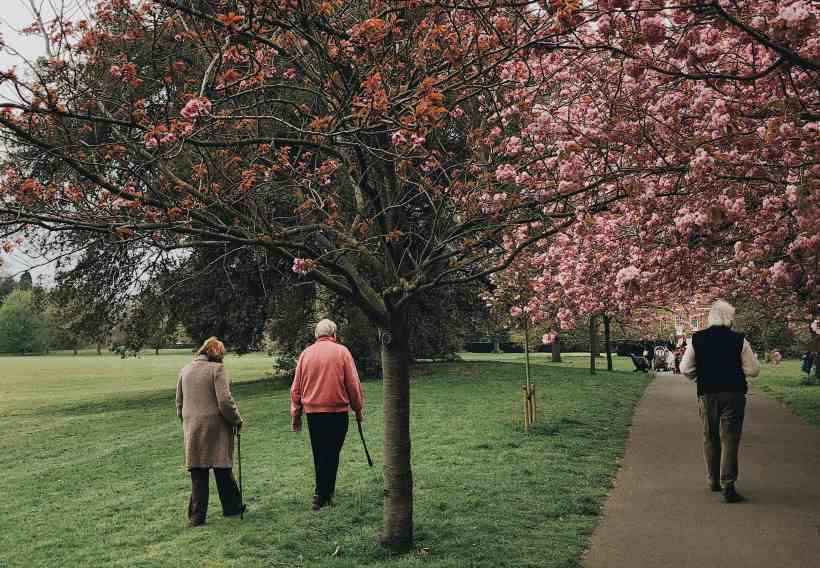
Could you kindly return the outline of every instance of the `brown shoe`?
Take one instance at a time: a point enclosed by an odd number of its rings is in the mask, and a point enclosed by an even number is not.
[[[194,528],[206,525],[205,520],[194,519],[190,519],[188,523],[188,527],[190,528]]]

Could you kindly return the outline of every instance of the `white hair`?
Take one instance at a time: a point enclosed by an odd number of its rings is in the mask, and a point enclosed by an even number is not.
[[[716,300],[711,307],[708,316],[708,324],[710,327],[717,326],[731,327],[734,321],[735,309],[731,304],[723,300]]]
[[[323,319],[318,322],[315,328],[315,338],[327,337],[331,337],[336,335],[337,325],[332,321],[328,319]]]

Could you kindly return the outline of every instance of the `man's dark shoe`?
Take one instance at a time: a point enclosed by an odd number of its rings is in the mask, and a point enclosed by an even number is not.
[[[190,528],[194,528],[205,525],[205,520],[197,519],[189,519],[188,526]]]
[[[312,502],[311,509],[311,510],[315,511],[319,511],[322,507],[324,504],[324,500],[319,496],[314,494]]]
[[[321,497],[314,494],[311,508],[313,511],[317,511],[326,506],[333,506],[333,502],[331,497]]]
[[[729,483],[724,487],[723,492],[723,500],[727,503],[737,503],[743,501],[744,497],[736,491],[733,483]]]
[[[719,482],[714,481],[710,483],[710,490],[713,492],[721,492],[722,488],[720,482]]]

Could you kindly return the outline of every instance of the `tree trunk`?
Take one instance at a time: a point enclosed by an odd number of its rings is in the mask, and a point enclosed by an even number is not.
[[[101,341],[97,341],[96,347],[97,351],[97,355],[101,355],[102,353],[102,343]]]
[[[383,372],[384,412],[384,492],[382,545],[396,552],[405,552],[413,547],[413,484],[411,464],[409,366],[409,330],[405,314],[393,314],[389,328],[381,330],[381,355]]]
[[[613,371],[613,366],[610,335],[610,328],[611,320],[610,316],[603,316],[604,328],[604,334],[605,348],[607,363],[607,371]]]
[[[590,374],[596,374],[596,367],[595,363],[597,348],[596,317],[591,315],[589,322],[589,332],[590,354]]]
[[[552,362],[557,363],[561,363],[561,351],[560,338],[556,337],[552,343]]]
[[[155,347],[155,355],[159,355],[160,353],[160,349],[159,347]]]
[[[73,349],[73,355],[76,356],[78,355],[78,349],[79,348],[75,347]]]

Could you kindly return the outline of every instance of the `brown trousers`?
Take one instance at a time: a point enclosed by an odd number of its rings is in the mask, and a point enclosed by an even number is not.
[[[703,425],[704,443],[704,453],[709,483],[720,481],[723,484],[734,483],[738,476],[738,454],[745,412],[746,396],[741,392],[723,392],[699,395],[699,410]]]
[[[189,520],[194,524],[204,524],[207,514],[209,498],[209,468],[191,468],[190,472],[192,484],[192,489],[188,511]],[[213,468],[219,496],[222,506],[224,516],[238,515],[242,506],[240,492],[235,479],[230,468]]]

